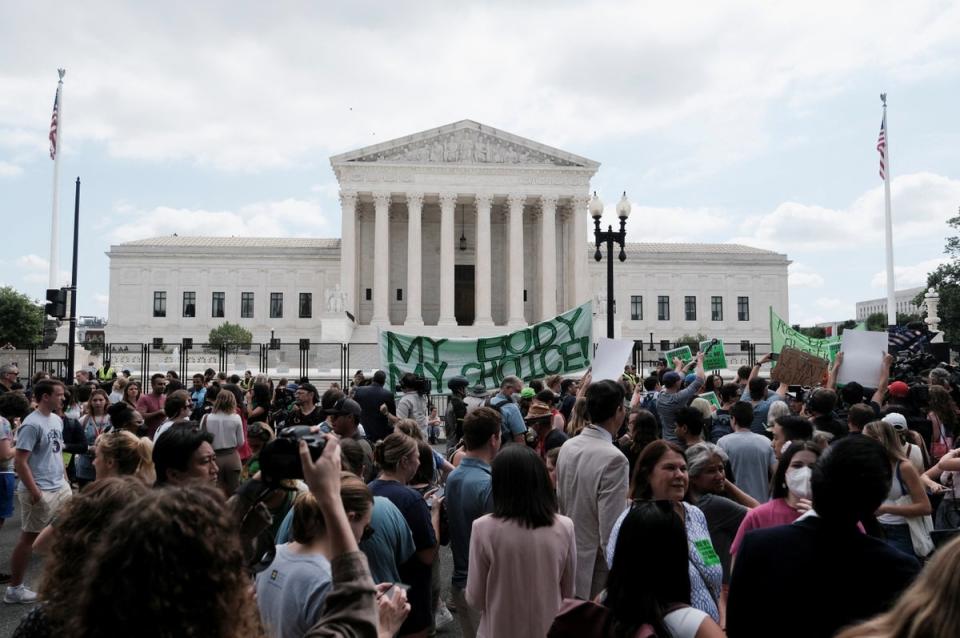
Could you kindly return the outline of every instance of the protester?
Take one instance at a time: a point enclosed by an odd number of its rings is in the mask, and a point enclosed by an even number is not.
[[[103,390],[95,389],[91,394],[86,404],[85,413],[78,419],[83,430],[87,445],[87,453],[76,455],[76,475],[81,489],[96,478],[93,453],[94,447],[98,438],[110,425],[110,417],[107,411],[109,403],[107,394]]]
[[[437,555],[439,532],[441,499],[435,499],[432,508],[428,506],[422,495],[407,485],[416,474],[420,464],[420,456],[416,440],[406,435],[395,432],[377,443],[375,450],[375,459],[382,470],[381,476],[369,484],[371,492],[376,496],[386,497],[401,511],[413,534],[416,553],[400,566],[399,571],[402,581],[410,586],[408,593],[411,611],[400,631],[400,636],[425,636],[433,621],[431,577],[431,567]]]
[[[673,502],[676,510],[684,522],[688,540],[688,568],[690,584],[690,605],[708,614],[716,622],[720,621],[719,605],[722,583],[722,569],[719,558],[712,544],[705,516],[699,508],[684,501],[688,486],[687,466],[683,451],[674,443],[667,441],[657,441],[647,446],[639,458],[631,489],[631,500],[667,500]],[[609,566],[614,562],[619,531],[626,516],[629,512],[628,507],[620,515],[615,524],[606,549],[606,561]]]
[[[264,383],[254,383],[244,396],[249,410],[247,414],[247,419],[249,423],[258,422],[267,422],[269,419],[271,399],[271,394],[269,386]]]
[[[729,456],[734,483],[747,494],[760,503],[766,502],[769,496],[769,479],[776,465],[776,458],[769,439],[753,431],[751,424],[755,422],[753,406],[748,401],[738,401],[731,410],[731,422],[734,432],[721,438],[717,444]]]
[[[711,420],[711,425],[709,437],[710,442],[715,443],[723,436],[732,433],[733,429],[730,423],[730,410],[739,398],[740,390],[740,386],[734,383],[726,383],[721,386],[717,392],[718,399],[720,402],[720,406],[713,414]]]
[[[624,419],[623,388],[614,381],[605,380],[587,385],[584,401],[592,422],[578,435],[567,441],[560,449],[557,466],[557,489],[560,512],[573,520],[576,533],[577,562],[575,594],[578,598],[593,598],[606,583],[607,565],[603,557],[616,518],[623,510],[628,488],[628,461],[620,450],[611,444]]]
[[[803,415],[809,418],[813,424],[815,429],[829,433],[835,440],[844,436],[848,430],[846,423],[840,422],[833,416],[838,397],[835,391],[827,388],[815,388],[808,395],[804,404]]]
[[[864,427],[863,434],[881,443],[887,452],[894,478],[891,482],[887,497],[877,510],[877,519],[884,532],[888,544],[910,556],[916,555],[908,522],[909,518],[925,516],[932,514],[932,509],[919,473],[906,457],[899,439],[892,425],[882,421],[874,421]],[[923,552],[920,557],[924,557],[927,552]]]
[[[469,638],[477,635],[480,619],[479,611],[468,605],[465,595],[467,581],[471,534],[474,521],[493,510],[491,468],[491,463],[500,448],[501,419],[499,414],[491,408],[481,407],[472,412],[463,420],[463,440],[465,452],[460,464],[448,476],[446,484],[446,507],[450,530],[450,546],[454,562],[451,586],[451,596],[456,608],[462,635]]]
[[[373,444],[389,435],[393,430],[386,416],[381,413],[381,406],[386,406],[387,412],[395,415],[397,410],[393,393],[385,388],[386,374],[383,370],[378,370],[373,375],[371,385],[356,387],[352,398],[361,406],[360,422],[362,423],[367,440]]]
[[[427,393],[416,375],[412,373],[405,373],[401,378],[399,383],[402,394],[396,405],[396,417],[400,419],[410,418],[414,420],[420,429],[423,439],[429,438],[428,419]]]
[[[213,435],[208,432],[201,432],[195,424],[188,422],[173,427],[161,437],[155,441],[152,456],[157,475],[156,485],[170,484],[179,486],[196,482],[217,483],[218,469],[213,443]]]
[[[947,390],[937,385],[931,385],[928,390],[929,394],[927,418],[932,426],[932,433],[930,449],[930,453],[934,463],[953,447],[953,438],[957,433],[957,407]]]
[[[675,415],[677,410],[688,405],[697,394],[705,378],[703,367],[703,353],[701,352],[695,357],[695,378],[691,384],[682,389],[682,378],[679,372],[673,370],[664,374],[662,381],[663,389],[657,398],[657,403],[656,407],[661,425],[663,438],[676,444],[677,438],[675,431]],[[681,366],[680,359],[675,359],[675,365]]]
[[[124,390],[123,399],[124,402],[128,403],[131,408],[136,409],[141,395],[141,387],[139,382],[130,380]]]
[[[114,520],[118,512],[147,493],[149,488],[142,482],[128,478],[102,478],[66,503],[58,517],[56,532],[50,534],[51,552],[45,563],[39,589],[40,605],[36,606],[22,620],[13,635],[19,638],[50,638],[71,633],[75,625],[78,611],[77,601],[85,573],[94,567],[91,563],[91,548]]]
[[[362,409],[358,403],[348,397],[342,397],[335,404],[325,411],[332,431],[342,439],[351,439],[358,443],[367,458],[366,466],[372,471],[374,465],[373,452],[370,444],[360,431],[360,421]],[[372,480],[373,475],[361,477],[367,480]]]
[[[935,514],[934,524],[936,529],[955,529],[960,527],[960,457],[960,450],[955,449],[947,453],[922,476],[925,485],[930,492],[943,492],[943,498]]]
[[[685,449],[704,441],[703,434],[704,418],[700,410],[692,406],[679,408],[674,414],[675,426],[675,435],[680,446]]]
[[[155,433],[166,417],[164,410],[164,403],[166,399],[165,392],[168,382],[167,377],[159,372],[151,376],[151,393],[141,395],[137,401],[136,408],[144,418],[148,436],[154,438]]]
[[[126,402],[120,402],[120,403],[112,405],[107,409],[111,419],[109,431],[127,430],[136,436],[146,436],[147,432],[142,415],[133,408]]]
[[[164,402],[163,409],[166,420],[158,426],[152,438],[156,440],[161,436],[175,423],[189,420],[193,410],[192,400],[190,393],[185,390],[175,390],[168,393]]]
[[[243,469],[241,473],[241,481],[247,480],[258,472],[260,468],[259,455],[265,445],[275,438],[274,430],[267,423],[261,422],[252,422],[247,430],[248,440],[252,455],[243,463]]]
[[[723,571],[723,585],[728,584],[730,573],[730,547],[741,523],[752,507],[756,507],[758,503],[726,479],[724,466],[727,461],[726,453],[715,444],[703,442],[688,448],[685,452],[689,478],[689,486],[686,498],[688,502],[698,507],[705,516],[712,543],[719,557]]]
[[[499,452],[492,462],[493,512],[474,521],[470,544],[466,599],[469,605],[481,613],[477,637],[545,636],[564,597],[573,596],[577,554],[573,521],[557,513],[557,502],[544,464],[535,452],[525,446],[509,445]]]
[[[920,570],[916,559],[862,533],[856,524],[875,513],[889,490],[892,474],[889,456],[883,446],[867,437],[848,437],[836,442],[814,468],[811,484],[816,516],[809,516],[792,524],[757,530],[745,536],[737,554],[731,578],[726,627],[729,638],[758,635],[758,628],[772,629],[779,638],[832,636],[841,628],[886,610]],[[816,611],[785,615],[783,606],[768,603],[774,586],[778,600],[795,601],[815,599]]]
[[[575,635],[615,638],[651,635],[679,638],[723,638],[723,631],[707,614],[691,606],[688,564],[688,543],[683,520],[678,514],[672,501],[639,501],[631,506],[624,517],[602,603],[604,609],[596,611],[597,603],[582,601],[565,605],[547,636],[553,638]]]
[[[730,555],[736,555],[746,533],[753,530],[791,524],[812,507],[811,477],[813,468],[821,455],[821,448],[811,441],[794,440],[783,454],[773,478],[770,500],[748,512],[739,527],[730,547]]]
[[[655,414],[645,409],[637,407],[632,409],[627,419],[627,431],[617,442],[618,446],[627,458],[629,467],[628,476],[632,476],[637,458],[647,444],[660,438],[660,428]]]
[[[906,418],[901,414],[895,412],[885,413],[881,420],[888,423],[892,426],[903,449],[904,456],[908,458],[919,473],[924,473],[930,464],[926,448],[921,438],[919,444],[911,443],[907,436],[913,435],[919,437],[916,433],[908,430],[908,424]],[[876,419],[871,419],[868,423],[872,421]]]
[[[153,442],[147,437],[138,437],[125,430],[117,430],[101,434],[96,443],[93,462],[96,472],[97,481],[114,476],[134,476],[148,486],[152,486],[157,478],[152,458]]]
[[[114,380],[111,386],[111,391],[108,398],[110,404],[114,404],[123,401],[124,393],[126,388],[129,383],[129,380],[121,376]]]
[[[6,520],[12,517],[14,513],[14,506],[16,479],[14,472],[15,447],[14,430],[27,415],[30,409],[29,402],[22,392],[14,391],[0,393],[0,529]],[[0,584],[9,582],[11,576],[7,573],[0,573]]]
[[[448,450],[456,448],[463,435],[463,427],[464,419],[467,413],[467,406],[465,402],[467,389],[469,382],[466,377],[458,375],[451,378],[447,385],[451,392],[448,400],[447,409],[444,419],[446,437]]]
[[[524,421],[528,431],[536,434],[535,449],[540,456],[545,459],[547,452],[552,449],[561,447],[568,438],[562,429],[554,429],[554,413],[550,406],[535,399],[531,404],[524,417]]]
[[[781,460],[787,442],[798,441],[809,441],[813,439],[814,430],[813,425],[808,419],[790,414],[776,417],[772,425],[772,439],[771,443],[777,462]],[[777,402],[774,406],[779,405]]]
[[[32,545],[38,535],[56,516],[72,495],[71,488],[65,477],[62,452],[63,445],[62,420],[54,411],[63,404],[64,388],[61,382],[43,381],[33,387],[33,397],[37,404],[36,409],[24,419],[16,434],[15,470],[20,482],[17,493],[21,516],[21,534],[11,554],[11,579],[4,596],[5,603],[33,603],[38,595],[25,586],[23,581],[32,551]]]
[[[504,444],[511,442],[523,443],[526,428],[520,408],[514,402],[514,395],[518,395],[523,389],[523,381],[517,376],[507,376],[502,379],[499,392],[484,404],[500,413],[502,420],[502,440]]]
[[[320,398],[320,394],[315,386],[309,383],[301,383],[294,393],[295,404],[292,410],[286,418],[284,426],[306,425],[311,426],[319,425],[325,420],[325,415],[317,404]]]
[[[298,497],[293,507],[292,530],[292,542],[276,546],[276,555],[267,569],[258,574],[256,580],[257,604],[264,627],[274,638],[299,638],[320,620],[322,610],[332,585],[329,545],[326,522],[317,498],[307,491]],[[373,533],[370,524],[373,498],[368,488],[358,476],[344,471],[341,475],[340,497],[357,544],[367,534]]]
[[[777,392],[769,391],[767,379],[758,376],[762,366],[772,360],[772,354],[767,354],[755,363],[748,378],[746,387],[747,395],[742,395],[740,400],[749,402],[753,408],[753,419],[749,427],[752,432],[763,435],[768,427],[768,412],[773,403],[783,401],[786,394],[787,386],[781,383]]]

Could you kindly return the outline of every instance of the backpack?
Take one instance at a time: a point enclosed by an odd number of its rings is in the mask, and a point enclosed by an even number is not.
[[[494,409],[501,417],[501,446],[505,445],[513,441],[513,437],[503,418],[502,408],[508,404],[512,404],[511,399],[505,399],[495,404],[493,402],[495,397],[491,397],[484,402],[484,406]]]

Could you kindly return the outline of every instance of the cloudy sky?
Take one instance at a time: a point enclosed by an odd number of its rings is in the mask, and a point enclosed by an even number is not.
[[[612,212],[619,192],[626,189],[635,205],[628,232],[632,241],[739,242],[784,252],[790,257],[790,320],[804,324],[853,317],[855,301],[884,295],[883,192],[875,147],[881,116],[879,92],[888,91],[897,287],[919,286],[942,257],[946,221],[960,206],[960,4],[952,1],[755,3],[729,2],[380,2],[345,2],[2,3],[0,10],[0,208],[6,249],[0,257],[0,281],[40,299],[47,282],[52,171],[46,139],[58,67],[66,67],[61,170],[61,269],[69,269],[74,177],[83,179],[79,289],[81,314],[106,315],[109,245],[161,234],[339,237],[339,208],[328,156],[466,118],[472,119],[602,162],[594,184]]]

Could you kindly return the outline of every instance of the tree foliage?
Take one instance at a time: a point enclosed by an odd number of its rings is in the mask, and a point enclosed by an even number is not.
[[[944,253],[951,259],[929,274],[927,280],[927,288],[934,288],[939,296],[938,315],[940,319],[939,324],[939,329],[944,332],[944,340],[951,343],[956,343],[960,338],[960,236],[947,237]],[[960,231],[960,214],[948,220],[947,224],[955,231]],[[916,299],[916,303],[923,308],[923,292]]]
[[[248,330],[237,324],[233,324],[229,322],[224,322],[223,324],[211,330],[208,336],[208,343],[214,347],[226,346],[228,348],[233,349],[248,348],[252,341],[252,333]]]
[[[869,331],[886,331],[888,328],[888,319],[886,312],[873,313],[866,318],[866,329]],[[905,326],[910,323],[920,321],[920,315],[915,314],[897,313],[896,320],[898,326]]]
[[[44,309],[24,294],[11,287],[0,287],[0,346],[10,344],[19,348],[24,348],[41,343],[44,317]]]

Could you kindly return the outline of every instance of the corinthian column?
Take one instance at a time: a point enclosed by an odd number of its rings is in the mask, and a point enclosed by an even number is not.
[[[389,209],[391,198],[390,193],[374,193],[375,213],[375,229],[374,242],[375,246],[373,300],[373,314],[371,320],[372,325],[388,326],[390,322],[388,305],[389,301]]]
[[[509,246],[507,275],[509,307],[507,326],[518,327],[526,325],[524,314],[523,296],[524,282],[523,251],[523,208],[527,196],[519,194],[509,194],[508,199],[509,209],[508,242]]]
[[[540,321],[549,319],[557,314],[556,239],[556,226],[558,197],[554,196],[543,196],[541,200],[542,204],[541,225],[540,268],[541,273],[540,292]]]
[[[441,208],[440,250],[440,308],[438,326],[457,326],[454,310],[454,272],[455,268],[454,253],[454,216],[457,197],[457,193],[441,193],[439,197]]]
[[[476,317],[474,325],[479,326],[492,326],[491,298],[492,288],[491,276],[492,272],[491,259],[491,216],[492,195],[478,194],[475,199],[476,203],[477,217],[476,279]]]
[[[423,323],[421,306],[422,268],[421,224],[422,214],[423,193],[417,192],[406,193],[408,213],[408,253],[407,276],[407,312],[404,325],[420,327]]]
[[[573,287],[572,304],[574,306],[584,303],[592,296],[588,289],[587,235],[587,222],[590,198],[585,195],[579,195],[571,198],[573,209],[571,214],[572,232],[572,248],[569,252],[569,265],[570,279]]]
[[[358,317],[356,289],[357,276],[356,215],[357,193],[352,191],[340,191],[340,198],[342,217],[341,223],[342,235],[340,253],[340,266],[342,291],[345,295],[344,310],[356,318]]]

